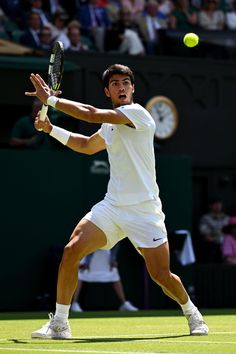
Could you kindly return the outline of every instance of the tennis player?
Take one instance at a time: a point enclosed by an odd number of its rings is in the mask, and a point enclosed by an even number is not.
[[[134,75],[130,68],[120,64],[116,64],[109,67],[103,74],[103,80],[105,95],[111,99],[113,109],[101,109],[85,104],[54,96],[40,75],[31,74],[30,79],[35,89],[35,92],[26,92],[26,96],[37,96],[44,103],[75,118],[91,123],[102,123],[101,128],[90,137],[70,132],[52,124],[48,118],[43,122],[39,120],[39,113],[35,121],[35,128],[43,131],[73,150],[82,153],[91,155],[105,149],[107,150],[110,164],[110,178],[106,195],[102,201],[93,206],[91,210],[79,222],[72,233],[63,253],[58,275],[56,309],[55,314],[50,316],[50,321],[38,330],[32,333],[32,338],[67,339],[71,338],[71,332],[68,319],[71,301],[77,285],[79,261],[85,256],[99,249],[109,249],[126,236],[144,258],[147,269],[151,277],[162,289],[164,293],[178,303],[187,319],[191,335],[208,335],[208,329],[201,314],[189,297],[179,277],[171,272],[169,267],[170,259],[167,235],[158,188],[156,181],[155,162],[153,143],[155,124],[150,114],[140,105],[133,102],[134,86]]]

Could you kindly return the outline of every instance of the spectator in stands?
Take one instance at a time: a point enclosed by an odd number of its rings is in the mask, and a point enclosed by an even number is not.
[[[232,1],[231,10],[226,13],[226,24],[227,28],[231,30],[235,30],[236,28],[236,0]]]
[[[135,22],[139,19],[143,12],[145,7],[145,1],[143,0],[121,0],[121,8],[129,11],[131,15],[131,19]]]
[[[166,20],[168,20],[174,8],[174,5],[172,0],[161,0],[163,1],[158,1],[159,6],[158,7],[158,15],[159,17],[164,16],[162,17]],[[192,2],[191,3],[192,5]]]
[[[66,2],[70,4],[68,5],[72,5],[72,9],[75,9],[75,1],[69,0],[71,1],[59,0],[48,0],[46,4],[44,5],[46,10],[50,15],[52,17],[57,13],[63,11],[61,12],[66,11],[65,7],[66,3],[65,5]],[[46,1],[42,2],[45,3],[45,2]]]
[[[27,27],[25,33],[23,33],[19,40],[19,42],[23,45],[33,48],[39,48],[40,46],[40,41],[39,34],[41,30],[41,22],[40,18],[38,14],[33,12],[30,12],[27,17]]]
[[[221,30],[224,28],[225,24],[225,16],[223,11],[219,9],[218,2],[218,0],[204,0],[203,6],[199,12],[198,17],[198,24],[201,29],[208,30]]]
[[[161,41],[161,30],[167,28],[168,21],[166,16],[159,16],[158,9],[159,5],[157,0],[148,0],[146,4],[144,15],[139,18],[137,22],[140,32],[146,48],[147,54],[156,54],[160,53]]]
[[[40,44],[39,43],[39,48],[44,50],[49,51],[51,50],[54,42],[52,34],[51,27],[49,26],[43,26],[39,34]]]
[[[118,269],[117,254],[119,248],[118,244],[110,250],[99,250],[89,255],[82,260],[80,264],[78,285],[72,300],[71,311],[77,312],[81,312],[83,310],[78,302],[78,299],[84,282],[109,283],[111,283],[116,294],[121,304],[119,308],[120,311],[135,311],[139,310],[128,301],[126,299],[122,283]]]
[[[67,50],[75,52],[79,52],[88,51],[89,49],[89,48],[86,44],[81,41],[81,35],[80,28],[75,26],[69,26],[68,31],[68,35],[67,33],[70,42],[68,47]]]
[[[119,53],[133,55],[145,55],[145,48],[143,44],[142,40],[138,32],[138,28],[132,19],[130,11],[126,9],[120,9],[120,19],[117,23],[113,24],[113,28],[106,33],[106,51],[116,51]]]
[[[67,34],[67,22],[69,18],[68,13],[63,10],[61,10],[57,12],[53,15],[52,23],[51,26],[52,34],[54,41],[59,40],[63,43],[65,49],[67,49],[70,43]]]
[[[229,220],[227,225],[222,230],[225,235],[224,238],[222,246],[222,253],[224,262],[230,264],[236,264],[236,216],[232,216]]]
[[[2,9],[6,15],[10,20],[14,22],[19,26],[23,25],[22,24],[22,14],[25,8],[24,9],[24,4],[22,0],[13,0],[15,1],[9,0],[1,0],[0,5]]]
[[[177,0],[175,4],[175,7],[170,18],[170,28],[175,29],[181,31],[194,31],[197,25],[197,21],[198,19],[197,14],[197,10],[190,4],[189,0]]]
[[[124,9],[120,11],[120,26],[122,32],[121,37],[121,43],[118,50],[120,53],[132,55],[144,55],[146,52],[141,38],[139,34],[138,30],[136,30],[137,27],[132,19],[132,16],[129,10],[125,9]]]
[[[18,119],[12,129],[11,135],[9,143],[9,146],[16,148],[26,148],[35,149],[43,146],[45,142],[44,134],[35,130],[34,125],[34,121],[35,117],[42,106],[42,103],[37,99],[33,99],[31,113]]]
[[[119,19],[119,16],[121,8],[121,4],[119,0],[110,0],[108,4],[106,5],[106,9],[109,19],[112,24],[116,23]]]
[[[202,246],[203,258],[203,262],[221,262],[222,260],[221,246],[223,241],[224,236],[222,232],[223,227],[228,224],[229,216],[223,212],[223,204],[220,198],[214,198],[208,202],[208,212],[202,215],[200,219],[199,226],[200,235],[202,236],[203,240]]]
[[[30,0],[30,12],[37,13],[39,16],[41,21],[41,25],[43,26],[47,26],[49,25],[51,21],[51,17],[49,13],[43,10],[43,4],[42,0]]]
[[[98,6],[98,0],[88,0],[88,2],[80,6],[78,15],[78,19],[81,25],[81,32],[82,34],[90,37],[94,42],[98,51],[100,52],[104,52],[104,44],[105,34],[107,30],[111,25],[108,14],[105,7]]]

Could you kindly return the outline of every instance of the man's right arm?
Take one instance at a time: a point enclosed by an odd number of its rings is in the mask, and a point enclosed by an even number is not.
[[[34,124],[35,128],[40,131],[42,130],[45,134],[46,133],[71,149],[77,152],[86,154],[91,155],[103,150],[106,148],[105,142],[98,132],[95,133],[89,137],[84,135],[71,132],[56,126],[57,125],[52,125],[48,117],[47,116],[44,122],[39,119],[39,113],[38,113]]]
[[[100,136],[98,132],[96,132],[96,133],[89,137],[80,134],[72,133],[71,134],[69,139],[66,145],[67,146],[73,150],[77,152],[78,152],[90,155],[94,154],[105,149],[106,147],[104,139]]]

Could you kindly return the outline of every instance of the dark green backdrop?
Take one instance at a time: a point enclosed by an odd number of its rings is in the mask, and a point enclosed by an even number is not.
[[[2,254],[0,258],[0,281],[1,285],[0,300],[0,310],[28,310],[38,308],[37,296],[55,288],[56,268],[55,264],[58,260],[58,255],[55,246],[63,247],[77,222],[90,208],[94,203],[102,199],[106,191],[106,185],[108,180],[107,161],[106,153],[100,153],[93,156],[85,156],[69,151],[28,151],[0,150],[1,178],[1,244]],[[191,227],[191,159],[185,156],[157,156],[157,178],[160,186],[167,227],[171,231],[175,229]],[[142,259],[128,242],[124,240],[119,257],[124,284],[127,295],[142,309],[144,305],[144,295],[143,266]],[[157,306],[154,301],[151,306]],[[105,305],[110,306],[109,301]]]

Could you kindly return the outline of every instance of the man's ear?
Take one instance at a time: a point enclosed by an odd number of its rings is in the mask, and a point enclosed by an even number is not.
[[[106,96],[109,97],[110,97],[110,95],[109,91],[105,86],[104,91]]]
[[[135,91],[135,86],[133,84],[133,88],[132,93],[136,92]]]

